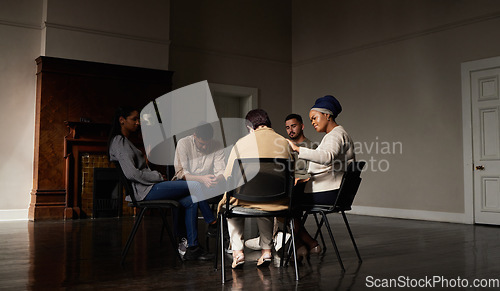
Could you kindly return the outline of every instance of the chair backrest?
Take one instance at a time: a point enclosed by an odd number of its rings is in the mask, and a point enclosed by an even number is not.
[[[228,186],[235,190],[229,192],[230,195],[242,200],[253,202],[268,202],[292,197],[291,196],[293,187],[294,173],[293,164],[290,159],[274,158],[244,158],[242,159],[236,159],[234,162],[231,176],[228,180]]]
[[[130,197],[134,206],[138,207],[137,201],[134,194],[131,181],[127,179],[119,163],[120,162],[114,161],[116,162],[113,162],[118,170],[119,174],[120,183],[123,188],[124,186],[125,191],[125,195]]]
[[[362,170],[367,162],[361,161],[357,162],[353,160],[348,166],[343,176],[341,184],[335,204],[335,208],[339,210],[351,210],[351,206],[353,202],[355,196],[357,192],[362,179],[360,176]]]

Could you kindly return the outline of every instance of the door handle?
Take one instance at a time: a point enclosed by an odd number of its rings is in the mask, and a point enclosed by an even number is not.
[[[477,171],[478,170],[485,170],[484,166],[482,165],[477,166],[475,167]]]

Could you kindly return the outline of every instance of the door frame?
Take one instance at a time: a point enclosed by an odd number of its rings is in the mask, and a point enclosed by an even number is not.
[[[209,85],[212,95],[220,94],[224,95],[228,95],[242,99],[244,101],[243,116],[240,118],[245,118],[246,113],[251,110],[258,108],[258,88],[247,87],[231,85],[213,83],[209,83]]]
[[[472,72],[482,70],[500,67],[500,55],[499,57],[495,57],[465,62],[461,64],[462,92],[462,117],[463,139],[463,160],[464,182],[464,205],[465,223],[471,224],[475,223],[474,210],[474,175],[472,129],[472,106],[471,85],[470,81]]]

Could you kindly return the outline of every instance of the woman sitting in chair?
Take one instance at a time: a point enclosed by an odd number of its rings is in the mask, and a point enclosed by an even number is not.
[[[308,172],[312,176],[308,179],[299,181],[294,188],[294,200],[300,205],[333,205],[336,201],[342,178],[348,163],[355,160],[354,143],[343,127],[337,124],[335,120],[342,108],[338,100],[334,96],[327,95],[316,100],[314,106],[310,109],[309,117],[313,126],[317,132],[325,132],[326,134],[319,145],[316,149],[311,149],[304,147],[299,147],[289,140],[288,141],[292,150],[298,152],[298,158],[310,161]],[[297,241],[297,253],[300,261],[311,253],[321,253],[321,247],[316,240],[312,238],[298,219],[296,219],[295,230]]]
[[[247,124],[250,134],[237,141],[232,150],[229,157],[224,175],[226,178],[231,175],[234,161],[239,158],[281,158],[290,159],[292,158],[288,144],[285,138],[275,132],[271,127],[271,122],[267,113],[261,109],[250,110],[246,116]],[[237,217],[228,219],[228,228],[233,254],[232,269],[240,268],[245,263],[243,234],[244,230],[244,218]],[[272,239],[273,223],[273,218],[263,217],[258,217],[257,222],[260,235],[261,255],[257,263],[257,267],[264,267],[269,265],[272,259],[271,249],[273,245]],[[248,202],[231,197],[230,204],[235,205],[269,211],[274,211],[283,210],[288,208],[288,199],[266,203]],[[219,204],[219,211],[226,202],[226,194]]]
[[[188,183],[198,183],[199,182],[181,180],[175,181],[165,181],[165,177],[160,172],[151,170],[148,166],[145,158],[143,154],[129,139],[138,129],[140,125],[140,121],[139,112],[132,108],[119,107],[116,111],[113,121],[109,141],[109,156],[111,161],[119,163],[122,170],[127,179],[131,181],[135,197],[137,201],[148,200],[176,200],[186,209],[185,214],[185,222],[187,234],[188,247],[184,255],[184,259],[189,260],[209,260],[213,258],[213,254],[209,254],[198,245],[197,224],[197,213],[199,207],[207,223],[212,223],[216,220],[209,206],[205,201],[193,203],[190,194],[189,187],[196,187],[196,184],[190,185],[188,188]],[[130,197],[127,197],[126,201],[131,201]]]

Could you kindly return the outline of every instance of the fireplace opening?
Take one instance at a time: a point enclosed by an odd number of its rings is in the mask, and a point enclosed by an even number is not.
[[[93,201],[92,216],[93,218],[106,217],[118,217],[122,216],[122,193],[119,181],[119,174],[117,168],[94,168],[93,173]]]

